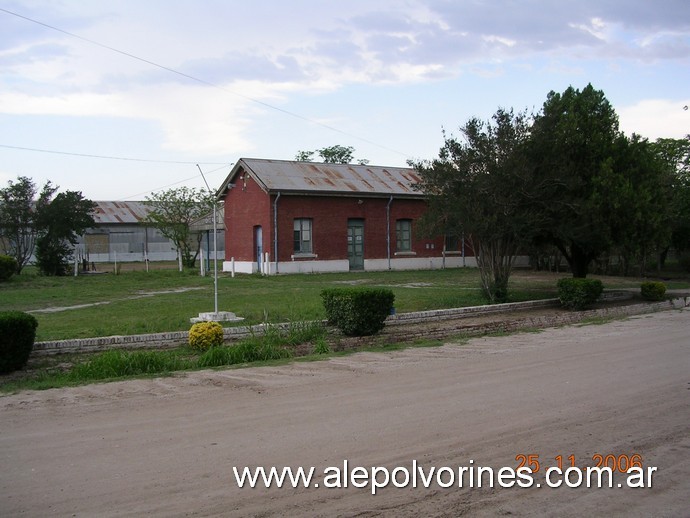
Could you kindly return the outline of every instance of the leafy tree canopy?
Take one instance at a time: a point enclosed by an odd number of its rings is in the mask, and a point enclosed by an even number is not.
[[[504,302],[507,297],[508,282],[514,258],[520,247],[530,241],[540,224],[540,213],[532,209],[536,202],[536,193],[540,187],[534,180],[525,147],[529,133],[529,121],[526,114],[499,109],[490,121],[485,122],[473,117],[461,129],[462,139],[444,135],[445,141],[438,158],[428,162],[421,162],[414,165],[422,181],[417,187],[429,195],[429,210],[423,224],[431,232],[458,236],[463,235],[471,242],[480,270],[483,293],[490,302]]]
[[[35,184],[30,178],[19,176],[16,182],[9,181],[7,187],[0,190],[0,243],[5,253],[16,260],[18,275],[29,261],[35,249],[36,238],[39,230],[36,222],[37,214],[46,206],[57,189],[48,182],[43,188],[37,201],[36,199],[37,189]]]
[[[19,177],[16,182],[8,181],[8,186],[0,191],[0,232],[6,253],[16,259],[19,274],[35,252],[38,265],[42,273],[48,275],[61,275],[66,273],[74,245],[78,237],[88,228],[95,224],[91,214],[95,206],[91,201],[84,198],[80,192],[68,191],[54,195],[59,188],[47,182],[36,199],[37,190],[35,184],[29,177]]]
[[[201,238],[201,233],[192,231],[192,224],[205,217],[213,211],[213,196],[206,191],[185,187],[180,187],[154,193],[146,198],[152,210],[144,221],[160,230],[163,235],[173,241],[182,257],[184,265],[188,267],[194,267],[198,255]]]
[[[588,274],[589,263],[611,247],[612,241],[611,228],[603,215],[607,210],[608,200],[595,196],[595,188],[600,178],[612,165],[616,141],[619,135],[617,115],[602,91],[595,90],[590,83],[582,91],[571,87],[561,94],[550,91],[540,113],[535,117],[530,142],[536,177],[550,186],[550,191],[547,196],[550,202],[546,209],[546,217],[551,223],[543,232],[542,239],[555,245],[563,253],[576,277],[584,277]]]
[[[321,148],[314,151],[299,151],[295,157],[295,161],[307,162],[311,162],[315,154],[319,155],[324,163],[339,163],[343,164],[350,163],[354,160],[354,148],[350,146],[333,145],[333,146]],[[365,159],[360,159],[356,161],[361,165],[366,165],[369,161]]]
[[[38,210],[36,216],[36,224],[39,235],[36,242],[36,257],[39,268],[44,275],[65,275],[69,270],[73,249],[79,237],[89,228],[94,226],[95,222],[92,215],[95,205],[92,201],[84,198],[81,192],[75,191],[66,191],[56,195],[54,199],[47,203]]]
[[[670,209],[671,244],[679,253],[690,249],[690,134],[682,139],[659,139],[652,145],[658,155],[668,166],[673,173],[671,184]]]

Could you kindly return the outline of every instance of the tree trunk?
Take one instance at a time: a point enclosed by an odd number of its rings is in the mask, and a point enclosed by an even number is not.
[[[665,265],[665,264],[670,247],[668,246],[663,249],[659,255],[659,260],[657,266],[657,271],[660,272],[661,270]]]
[[[589,265],[591,261],[591,254],[588,254],[577,245],[571,243],[571,252],[569,262],[574,278],[585,278],[589,272]]]

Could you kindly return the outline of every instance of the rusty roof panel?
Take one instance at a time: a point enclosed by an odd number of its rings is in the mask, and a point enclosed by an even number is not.
[[[137,201],[121,201],[117,202],[109,201],[95,201],[96,208],[93,214],[96,224],[137,224],[149,214],[150,210],[145,202]]]
[[[237,164],[235,170],[244,169],[259,180],[269,192],[295,192],[331,194],[394,195],[402,195],[422,197],[421,193],[413,189],[413,185],[421,181],[412,168],[381,167],[368,165],[334,164],[242,158]]]

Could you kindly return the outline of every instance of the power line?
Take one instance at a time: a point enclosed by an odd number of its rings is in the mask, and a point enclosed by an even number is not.
[[[99,155],[82,153],[59,151],[42,149],[0,144],[1,149],[2,148],[45,153],[80,157],[104,159],[153,163],[174,164],[193,165],[200,163],[207,165],[228,165],[228,162],[208,162],[186,161],[179,161],[163,160],[123,157]]]
[[[298,114],[231,90],[222,86],[146,59],[116,48],[39,21],[6,9],[0,7],[0,11],[72,37],[88,43],[133,59],[210,87],[216,88],[268,108],[312,124],[317,125],[329,130],[358,140],[400,155],[410,158],[408,154],[382,145],[367,139],[342,130]]]
[[[205,165],[218,165],[222,166],[207,172],[207,174],[211,174],[235,164],[231,162],[197,162],[175,161],[158,160],[135,158],[106,156],[89,154],[66,152],[23,147],[0,144],[1,148],[13,149],[29,151],[81,157],[118,160],[152,163],[192,165],[202,164]],[[128,196],[124,197],[119,201],[123,201],[176,185],[192,180],[197,179],[198,175],[152,189]]]
[[[120,201],[124,201],[144,195],[170,187],[184,183],[188,181],[198,179],[199,174],[194,176],[162,186],[152,189],[131,195],[121,198]],[[220,167],[207,172],[209,175],[225,168],[234,164],[231,163],[229,164],[225,164]]]

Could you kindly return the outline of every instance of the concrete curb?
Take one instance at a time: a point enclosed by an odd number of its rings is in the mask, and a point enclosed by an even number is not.
[[[34,344],[32,356],[39,356],[72,353],[96,352],[114,348],[126,349],[169,348],[186,344],[188,340],[188,331],[102,337],[38,342]],[[386,321],[388,332],[383,332],[382,337],[389,339],[393,336],[397,340],[416,338],[413,334],[393,330],[399,330],[410,324],[456,320],[484,314],[504,313],[545,307],[557,307],[559,303],[558,299],[545,299],[543,300],[449,309],[405,313],[391,316]],[[631,315],[686,307],[690,306],[690,297],[680,297],[656,303],[647,303],[577,312],[567,312],[554,317],[529,318],[530,322],[522,327],[544,327],[577,322],[588,318],[615,315]],[[233,342],[254,334],[263,334],[270,325],[260,324],[259,325],[224,328],[224,337],[226,342]],[[434,337],[448,336],[459,331],[469,330],[472,326],[458,324],[432,334],[425,332],[425,336]],[[633,297],[632,295],[611,294],[604,300],[622,300]],[[493,327],[506,327],[506,321],[498,319]],[[282,329],[289,327],[289,322],[273,325]],[[480,328],[491,331],[492,324],[483,324]],[[513,326],[505,330],[516,329],[513,318]],[[326,321],[322,321],[321,325],[326,325]]]

